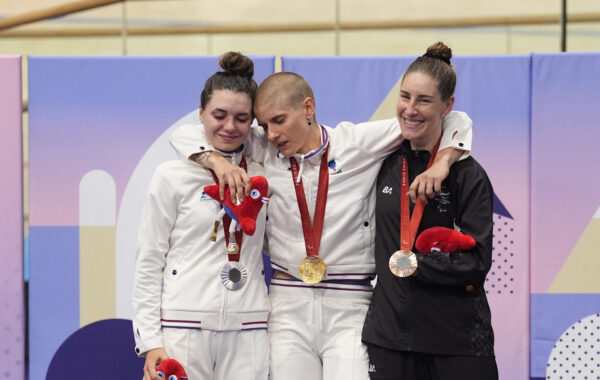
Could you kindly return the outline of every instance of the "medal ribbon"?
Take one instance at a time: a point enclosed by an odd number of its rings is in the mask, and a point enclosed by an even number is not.
[[[419,197],[413,210],[412,216],[410,215],[409,190],[408,165],[405,157],[402,158],[401,175],[401,213],[400,236],[400,249],[403,250],[412,251],[419,225],[421,221],[424,209],[424,205]],[[437,154],[441,139],[441,135],[433,149],[426,169],[429,169],[433,163]]]
[[[240,227],[240,229],[235,231],[235,241],[238,245],[239,249],[237,254],[228,254],[228,260],[230,261],[239,262],[240,257],[242,248],[243,232]],[[229,230],[232,220],[231,216],[226,213],[223,217],[223,224],[225,236],[226,247],[229,243],[230,234]],[[246,161],[244,156],[242,156],[239,166],[247,172],[247,166]],[[211,169],[211,173],[216,184],[219,184],[218,180],[214,172]]]
[[[307,256],[318,257],[320,243],[326,206],[329,177],[327,160],[328,150],[327,146],[322,157],[320,165],[317,198],[314,216],[312,225],[311,223],[305,194],[302,181],[298,182],[297,180],[299,172],[299,165],[294,157],[289,158],[291,166],[292,176],[301,218]]]

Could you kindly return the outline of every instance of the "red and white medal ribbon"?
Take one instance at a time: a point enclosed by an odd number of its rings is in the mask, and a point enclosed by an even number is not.
[[[405,157],[403,157],[401,168],[401,191],[400,198],[401,202],[400,213],[400,250],[393,253],[389,260],[389,267],[391,272],[398,277],[407,277],[413,274],[416,270],[418,266],[416,256],[412,251],[416,236],[422,217],[424,209],[424,205],[420,198],[418,198],[412,214],[410,214],[409,185],[409,180],[408,165]],[[441,138],[441,135],[433,149],[426,169],[429,169],[433,163],[437,154]]]

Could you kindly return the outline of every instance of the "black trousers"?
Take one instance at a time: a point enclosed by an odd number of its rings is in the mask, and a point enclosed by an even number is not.
[[[456,356],[452,355],[439,355],[391,350],[373,345],[367,344],[367,349],[369,356],[369,374],[371,380],[494,380],[498,380],[498,371],[495,357]]]

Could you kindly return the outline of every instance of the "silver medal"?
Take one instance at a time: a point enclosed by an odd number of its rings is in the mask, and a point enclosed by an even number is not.
[[[223,284],[227,289],[232,290],[238,290],[242,288],[247,281],[248,275],[246,268],[241,264],[237,262],[230,261],[224,265],[220,273],[221,280]]]

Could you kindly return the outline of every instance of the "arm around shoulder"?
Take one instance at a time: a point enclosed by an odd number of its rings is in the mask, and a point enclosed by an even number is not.
[[[375,161],[383,160],[397,149],[403,141],[400,126],[396,118],[390,118],[381,120],[371,121],[355,124],[348,122],[342,122],[336,126],[336,133],[340,134],[344,140],[351,142],[356,146],[360,148],[362,152],[367,155],[363,158]]]
[[[472,131],[473,123],[470,117],[465,112],[459,111],[452,111],[443,119],[443,133],[439,150],[441,151],[446,148],[453,148],[462,152],[460,157],[467,157],[470,150],[471,150],[472,138]]]
[[[185,161],[189,159],[192,155],[200,153],[206,150],[211,151],[214,149],[206,140],[204,135],[203,126],[200,124],[185,124],[180,126],[171,133],[169,137],[169,142],[170,144],[176,152],[180,160]]]
[[[441,183],[448,175],[450,167],[457,161],[468,157],[471,148],[472,134],[472,121],[466,113],[458,111],[452,111],[444,118],[443,125],[443,131],[438,152],[431,168],[417,176],[411,184],[409,191],[410,198],[415,202],[418,196],[426,205],[428,198],[432,198],[441,191]]]
[[[201,162],[202,160],[198,156],[208,152],[213,152],[215,149],[206,137],[202,124],[183,124],[170,134],[169,141],[181,160],[191,160],[211,169],[211,167]],[[244,153],[247,157],[258,163],[263,163],[265,154],[268,147],[263,129],[257,126],[252,126],[248,137],[244,143],[245,148]]]

